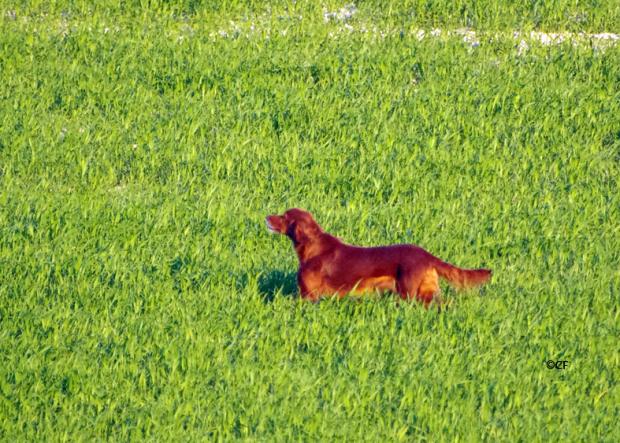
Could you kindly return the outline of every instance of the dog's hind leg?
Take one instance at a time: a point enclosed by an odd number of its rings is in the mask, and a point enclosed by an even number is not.
[[[440,290],[438,278],[438,274],[434,268],[428,268],[423,274],[419,285],[417,291],[416,297],[427,307],[431,302],[436,301],[440,306],[441,302],[439,295]]]
[[[402,299],[407,300],[415,298],[423,303],[426,308],[432,301],[440,301],[438,297],[439,290],[438,275],[434,268],[427,268],[425,269],[417,269],[409,270],[405,269],[399,270],[397,277],[396,286],[397,291]]]

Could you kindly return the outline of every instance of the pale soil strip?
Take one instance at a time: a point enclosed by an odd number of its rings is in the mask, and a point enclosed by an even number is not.
[[[429,30],[412,27],[408,28],[381,28],[371,23],[366,22],[359,16],[357,7],[353,4],[348,4],[335,11],[323,10],[323,20],[316,22],[317,26],[324,26],[328,32],[328,36],[334,39],[351,35],[364,35],[374,39],[383,39],[394,36],[415,38],[420,41],[434,39],[459,39],[473,48],[480,46],[481,41],[506,40],[514,40],[520,54],[528,50],[532,44],[539,44],[544,46],[557,45],[567,42],[577,46],[589,45],[595,49],[603,49],[614,46],[620,42],[620,34],[608,32],[596,33],[576,32],[551,32],[531,31],[486,32],[469,28],[449,29],[434,28]],[[285,15],[274,17],[264,14],[253,19],[246,17],[236,21],[230,21],[228,26],[210,32],[209,36],[213,39],[263,38],[268,39],[275,35],[288,36],[305,18],[300,15]],[[181,20],[170,36],[180,42],[195,37],[198,26],[193,27],[191,22]],[[55,22],[61,35],[66,36],[76,31],[80,26],[79,22],[71,21],[68,16],[62,16]],[[26,16],[18,17],[15,11],[7,10],[0,19],[11,21],[37,22],[34,32],[46,26],[39,21],[42,17],[35,18]],[[122,31],[118,25],[94,25],[87,26],[89,31],[101,32],[105,34],[115,34]],[[273,23],[278,23],[274,29]]]
[[[585,33],[557,32],[549,33],[537,31],[525,32],[516,31],[504,33],[486,33],[467,28],[448,30],[436,28],[429,30],[413,28],[408,30],[400,29],[380,29],[376,26],[364,23],[362,19],[354,19],[358,12],[357,7],[353,4],[348,4],[335,11],[323,10],[323,24],[331,28],[328,34],[330,38],[336,38],[342,35],[355,34],[363,34],[384,39],[389,36],[407,36],[416,38],[420,40],[445,37],[450,38],[458,38],[470,46],[475,47],[479,46],[481,37],[486,37],[492,39],[512,39],[518,42],[519,53],[529,49],[529,43],[539,43],[543,45],[558,45],[564,42],[569,42],[575,45],[590,44],[595,48],[600,49],[614,45],[620,41],[620,34],[610,33]],[[211,33],[211,37],[229,38],[248,37],[260,35],[268,39],[272,34],[287,35],[289,29],[283,29],[276,31],[259,25],[263,20],[257,19],[258,25],[253,21],[247,26],[231,21],[229,29],[222,29]],[[302,20],[302,16],[289,16],[277,17],[285,22],[289,21],[289,27]]]

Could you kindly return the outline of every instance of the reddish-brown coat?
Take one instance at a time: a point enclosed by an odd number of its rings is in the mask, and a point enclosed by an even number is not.
[[[343,296],[349,293],[360,294],[371,291],[388,291],[397,292],[402,299],[416,298],[427,306],[433,301],[440,302],[438,277],[444,278],[455,287],[466,288],[482,284],[490,278],[492,272],[486,269],[468,270],[459,268],[444,262],[423,249],[409,244],[378,247],[361,247],[346,244],[337,238],[323,231],[309,212],[296,208],[287,210],[283,215],[269,215],[266,219],[268,228],[274,232],[286,235],[291,239],[299,259],[298,283],[302,298],[316,301],[323,295],[335,295]]]

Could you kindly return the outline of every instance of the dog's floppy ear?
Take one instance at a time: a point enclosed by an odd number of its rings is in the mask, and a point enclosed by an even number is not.
[[[298,237],[299,235],[297,229],[297,222],[292,222],[287,225],[287,226],[285,234],[292,240],[294,244],[298,244]]]
[[[316,223],[308,222],[304,220],[297,220],[289,224],[286,234],[290,237],[294,244],[299,244],[306,243],[311,241],[319,235],[320,231],[319,227]]]
[[[294,231],[295,237],[298,243],[302,243],[314,240],[318,236],[320,232],[320,228],[314,221],[300,220],[295,223]]]

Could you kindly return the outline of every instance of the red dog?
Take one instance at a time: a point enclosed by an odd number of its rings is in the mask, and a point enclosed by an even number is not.
[[[423,249],[413,245],[398,245],[379,247],[362,247],[345,244],[337,238],[323,231],[309,212],[295,208],[287,210],[283,215],[270,215],[266,217],[267,227],[273,232],[287,235],[292,240],[299,259],[298,283],[302,298],[316,301],[323,295],[337,294],[341,297],[348,293],[362,293],[373,290],[397,292],[403,300],[415,297],[427,306],[434,300],[440,302],[438,295],[439,291],[438,277],[443,277],[456,288],[467,288],[481,284],[489,280],[492,271],[485,269],[469,270],[458,268],[435,257]]]

